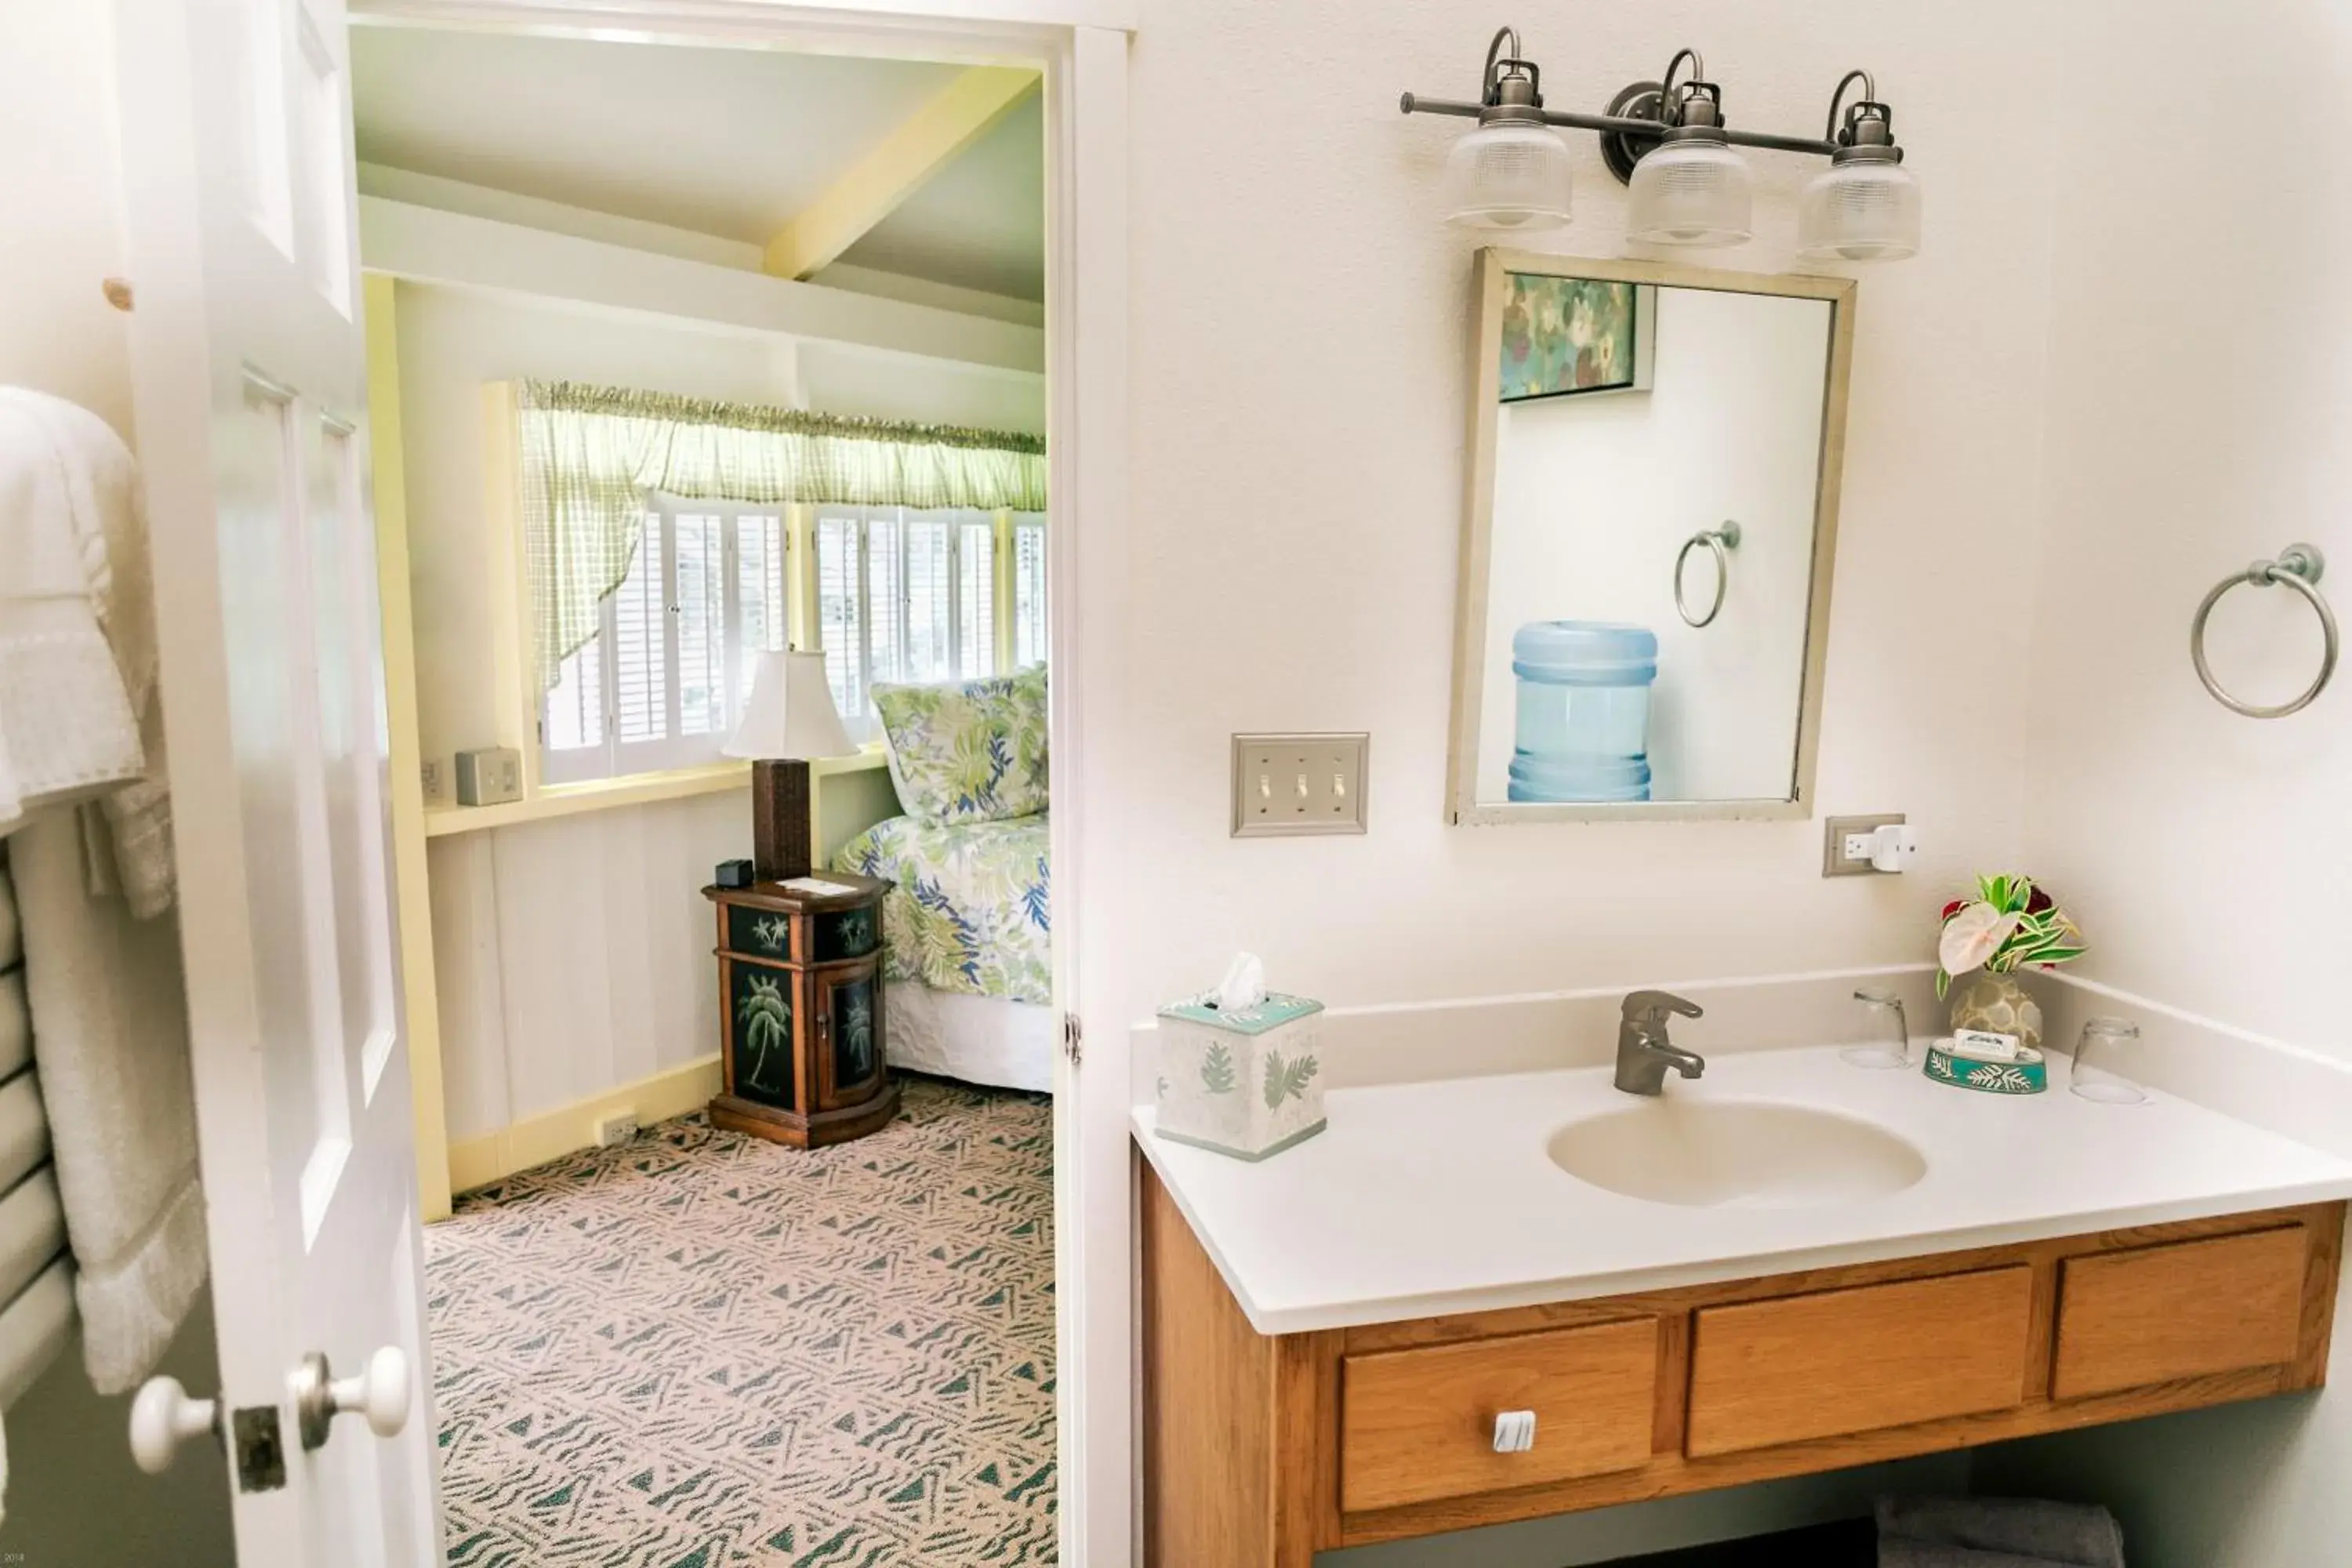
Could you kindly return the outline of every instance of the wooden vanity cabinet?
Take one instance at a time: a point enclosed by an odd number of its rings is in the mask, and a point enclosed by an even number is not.
[[[1736,1485],[2320,1386],[2323,1383],[2346,1214],[2341,1202],[1577,1302],[1269,1337],[1255,1332],[1154,1173],[1139,1160],[1143,1279],[1143,1422],[1147,1562],[1156,1568],[1308,1568],[1315,1552]],[[1494,1452],[1495,1415],[1521,1409],[1536,1414],[1535,1443],[1523,1453]]]

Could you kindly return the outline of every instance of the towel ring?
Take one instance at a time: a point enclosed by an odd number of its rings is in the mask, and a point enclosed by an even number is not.
[[[1721,611],[1727,593],[1729,571],[1729,551],[1738,548],[1743,533],[1736,521],[1726,521],[1718,530],[1699,531],[1686,540],[1676,556],[1674,572],[1674,596],[1680,617],[1695,629],[1708,626]],[[1717,576],[1714,600],[1703,616],[1694,616],[1685,600],[1683,583],[1685,563],[1691,551],[1704,543],[1714,554]]]
[[[2195,613],[2190,632],[2190,649],[2195,670],[2207,691],[2230,710],[2250,718],[2274,719],[2295,713],[2316,699],[2331,680],[2339,656],[2339,634],[2336,616],[2315,585],[2324,574],[2325,559],[2316,546],[2294,542],[2283,551],[2277,560],[2260,560],[2224,580],[2207,594]],[[2242,584],[2263,586],[2284,584],[2294,590],[2310,605],[2320,621],[2324,642],[2323,658],[2316,678],[2299,696],[2273,706],[2252,705],[2238,699],[2219,684],[2209,665],[2204,644],[2209,615],[2229,590]]]

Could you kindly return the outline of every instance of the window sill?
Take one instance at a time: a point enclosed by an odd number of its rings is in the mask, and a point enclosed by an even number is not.
[[[425,833],[430,838],[748,788],[751,778],[749,763],[730,762],[712,766],[562,785],[542,786],[535,795],[513,802],[475,806],[452,805],[426,809]],[[883,747],[876,742],[849,756],[817,760],[810,764],[817,778],[887,767]]]

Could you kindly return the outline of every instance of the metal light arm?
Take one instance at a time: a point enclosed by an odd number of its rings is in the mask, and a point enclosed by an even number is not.
[[[1644,142],[1653,142],[1682,123],[1685,106],[1697,97],[1706,100],[1708,117],[1719,121],[1715,86],[1704,80],[1704,63],[1695,49],[1677,51],[1662,83],[1636,83],[1621,92],[1612,107],[1633,101],[1655,102],[1655,114],[1591,114],[1545,109],[1537,90],[1539,68],[1519,56],[1520,41],[1515,28],[1504,27],[1494,37],[1482,79],[1481,101],[1438,99],[1406,92],[1400,98],[1401,111],[1479,119],[1508,118]],[[1842,79],[1833,97],[1824,137],[1814,139],[1716,126],[1723,141],[1734,145],[1830,157],[1859,142],[1887,142],[1892,113],[1876,100],[1869,73],[1855,69]],[[1514,103],[1501,89],[1506,78],[1524,77],[1528,86]],[[1859,80],[1864,99],[1848,107],[1843,103],[1848,88]],[[1694,74],[1677,84],[1676,75],[1686,63]],[[1839,125],[1840,107],[1846,107],[1846,124]]]

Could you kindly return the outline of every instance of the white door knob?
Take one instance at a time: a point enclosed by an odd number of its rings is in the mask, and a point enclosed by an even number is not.
[[[137,1467],[147,1475],[161,1475],[170,1468],[180,1443],[205,1433],[217,1434],[217,1401],[191,1399],[176,1378],[162,1375],[146,1381],[134,1398],[129,1422],[130,1446]]]
[[[335,1380],[326,1356],[314,1352],[299,1365],[291,1383],[302,1447],[313,1450],[322,1446],[331,1434],[331,1419],[339,1414],[362,1414],[374,1435],[386,1438],[399,1434],[407,1423],[413,1402],[412,1381],[407,1356],[398,1346],[383,1346],[371,1356],[362,1373]]]
[[[1496,1417],[1492,1447],[1496,1453],[1515,1453],[1531,1451],[1535,1438],[1537,1421],[1535,1413],[1530,1410],[1500,1412]]]

